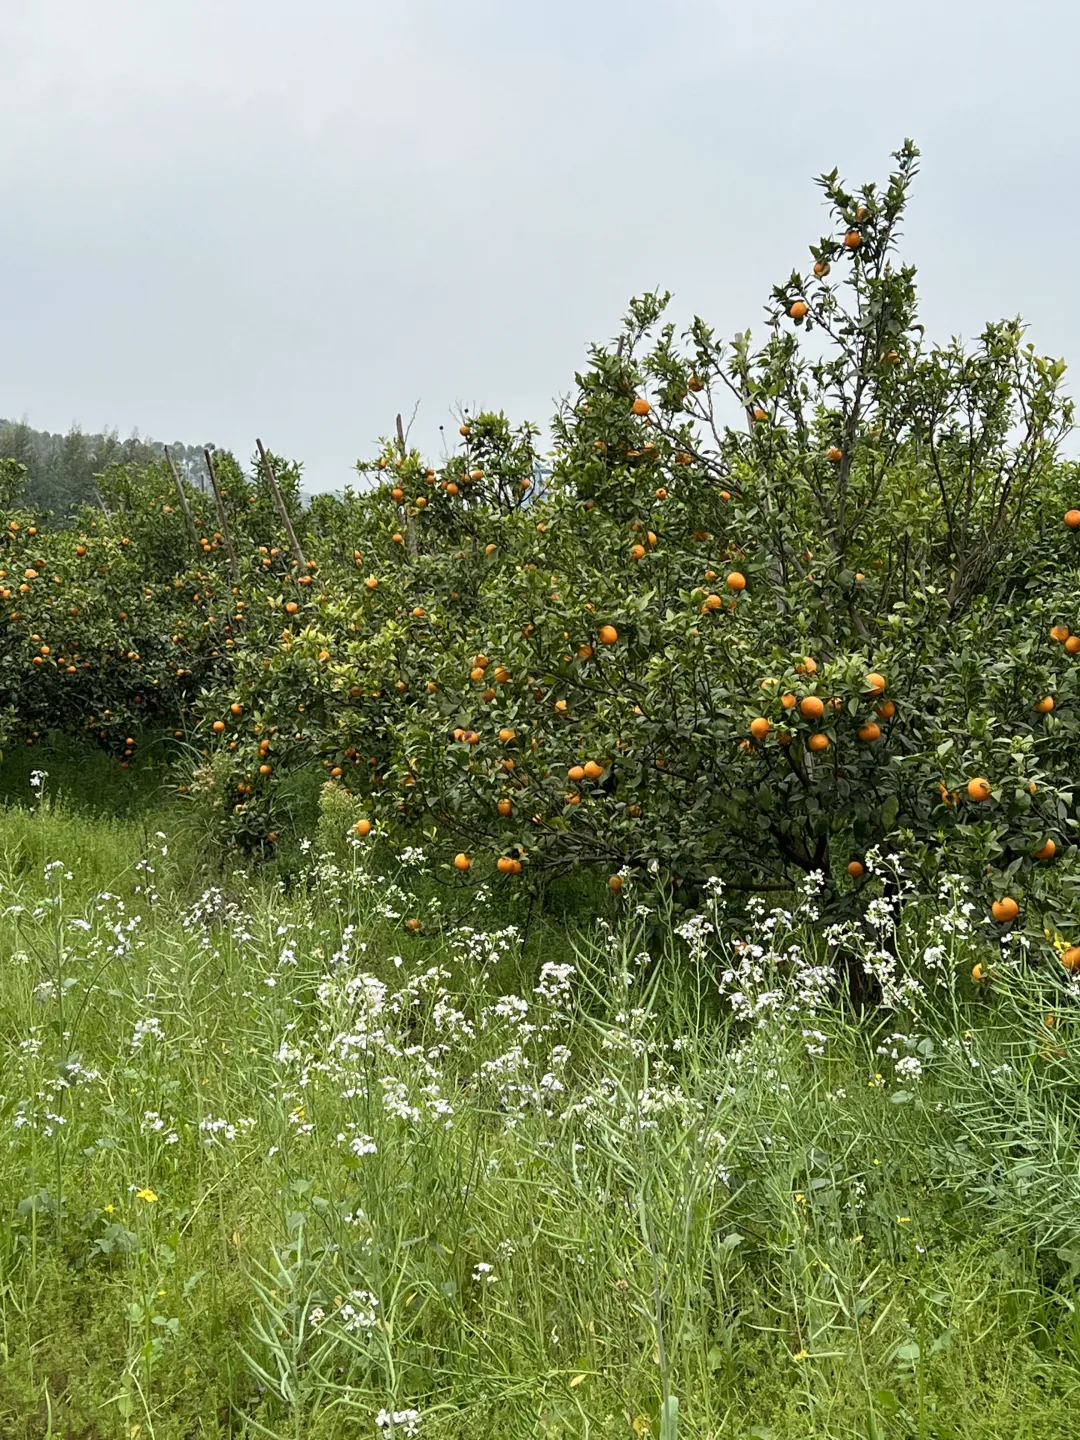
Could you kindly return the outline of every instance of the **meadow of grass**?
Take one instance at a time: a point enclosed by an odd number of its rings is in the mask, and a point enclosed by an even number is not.
[[[868,925],[831,940],[875,969],[892,1004],[859,1017],[838,1001],[811,890],[774,907],[729,908],[721,893],[678,915],[639,884],[619,898],[569,892],[525,913],[496,886],[435,886],[420,852],[351,844],[333,808],[272,872],[211,857],[184,807],[147,779],[120,791],[54,757],[39,789],[19,756],[0,816],[0,1433],[5,1437],[270,1437],[323,1440],[351,1437],[758,1437],[1048,1437],[1080,1435],[1080,1169],[1076,998],[1065,978],[1034,971],[1022,949],[988,958],[971,932],[962,895],[944,892],[935,910],[879,904]],[[989,985],[970,980],[976,958],[989,967]]]

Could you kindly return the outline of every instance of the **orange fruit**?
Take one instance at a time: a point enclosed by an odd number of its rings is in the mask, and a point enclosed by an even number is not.
[[[896,715],[896,705],[890,700],[875,708],[875,712],[879,718],[890,720]]]
[[[803,300],[800,299],[793,302],[788,309],[788,316],[797,322],[802,320],[808,312],[808,304]]]
[[[1064,521],[1067,527],[1073,530],[1080,528],[1080,509],[1069,509],[1064,516]]]
[[[373,590],[378,587],[379,581],[375,576],[369,576],[364,583],[366,588]]]
[[[791,709],[796,705],[797,701],[796,696],[789,692],[781,695],[781,703],[784,709]]]
[[[1056,853],[1056,843],[1052,838],[1048,838],[1040,848],[1034,851],[1034,858],[1041,860],[1049,860],[1053,858]]]
[[[1019,912],[1019,904],[1011,897],[1007,896],[992,903],[991,909],[994,920],[1002,924],[1011,922],[1016,918]]]
[[[864,683],[864,687],[874,696],[880,696],[886,688],[886,680],[884,676],[877,672],[870,672],[865,676]]]
[[[992,792],[990,784],[984,777],[974,777],[967,782],[967,792],[970,799],[977,802],[982,802],[989,798]]]
[[[972,968],[971,973],[972,979],[979,983],[983,982],[987,978],[981,964],[977,962]]]
[[[221,720],[217,720],[213,722],[212,729],[214,733],[220,734],[226,729],[225,722]]]
[[[844,240],[844,244],[847,249],[851,251],[857,250],[862,245],[862,238],[860,232],[856,229],[852,228],[846,234]]]
[[[623,878],[618,875],[614,875],[609,878],[608,883],[609,890],[616,895],[620,894],[623,888]]]
[[[761,716],[751,720],[750,731],[753,737],[758,740],[764,740],[771,728],[769,720]]]
[[[660,501],[666,500],[668,492],[665,487],[660,487],[655,492],[655,498]]]
[[[871,743],[879,739],[881,734],[880,726],[873,722],[867,722],[858,729],[858,736],[859,740],[865,743]]]
[[[825,734],[821,732],[815,732],[809,736],[807,744],[810,750],[816,752],[821,752],[825,750],[829,747],[829,737]]]
[[[752,417],[755,422],[760,422],[765,421],[768,417],[767,413],[761,406],[755,406],[752,412]]]
[[[391,491],[391,497],[396,502],[401,502],[404,498],[404,490],[399,487],[394,487]]]
[[[639,543],[634,545],[631,549],[631,557],[635,560],[640,560],[645,557],[646,552],[645,547]]]
[[[847,866],[847,871],[848,875],[855,879],[860,878],[864,872],[864,867],[862,863],[857,860],[852,860]]]
[[[809,719],[820,719],[824,712],[824,702],[817,696],[805,696],[798,706],[803,717]]]
[[[603,775],[603,767],[595,761],[591,760],[584,765],[584,775],[591,780],[595,781]]]
[[[737,571],[733,571],[726,577],[726,584],[729,589],[734,592],[740,592],[746,589],[746,579],[744,575]]]
[[[468,855],[463,852],[459,852],[454,858],[454,865],[462,873],[467,872],[471,867],[471,860]]]
[[[606,645],[612,645],[616,643],[618,639],[618,632],[614,626],[608,624],[600,627],[598,634],[598,638],[600,642]]]
[[[1080,969],[1080,946],[1070,946],[1065,949],[1061,956],[1061,961],[1064,966],[1070,973],[1074,973]]]
[[[579,782],[585,778],[585,768],[579,765],[574,765],[568,769],[568,778],[572,781]]]
[[[373,827],[371,820],[365,817],[357,821],[354,828],[357,834],[361,837],[366,837],[371,831]]]
[[[702,607],[703,611],[717,611],[723,608],[723,601],[721,597],[715,593],[711,593],[706,596]]]
[[[1035,707],[1038,712],[1042,714],[1046,714],[1052,711],[1055,703],[1052,696],[1046,696],[1037,702]]]
[[[516,737],[516,732],[512,729],[508,728],[504,728],[499,731],[499,738],[501,742],[508,743]]]
[[[816,261],[813,267],[813,274],[819,278],[823,278],[829,274],[831,268],[827,261]]]
[[[230,707],[231,713],[235,716],[239,716],[242,712],[243,708],[241,704],[235,701]]]
[[[418,932],[420,928],[420,921],[416,918],[410,918],[405,921],[405,927],[409,932],[414,934]]]
[[[831,446],[826,450],[826,459],[833,463],[839,463],[843,458],[843,452],[839,447]]]
[[[507,817],[512,813],[513,806],[511,800],[507,798],[502,798],[497,803],[497,811],[500,816]]]
[[[1060,643],[1064,643],[1069,638],[1070,632],[1067,626],[1060,624],[1055,624],[1049,631],[1050,638]]]
[[[637,397],[632,404],[632,413],[637,416],[642,417],[647,416],[651,410],[651,406],[648,400],[643,397]]]
[[[1064,643],[1064,647],[1067,653],[1072,654],[1076,654],[1080,649],[1080,636],[1076,635],[1070,635]]]

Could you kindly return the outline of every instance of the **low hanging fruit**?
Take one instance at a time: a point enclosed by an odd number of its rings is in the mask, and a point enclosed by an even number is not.
[[[992,903],[991,911],[995,921],[1002,924],[1009,923],[1016,919],[1019,912],[1019,906],[1016,900],[1011,897],[1007,896]]]

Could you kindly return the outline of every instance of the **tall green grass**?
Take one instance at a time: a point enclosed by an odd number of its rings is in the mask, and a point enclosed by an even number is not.
[[[1022,955],[1000,956],[983,988],[968,979],[977,952],[955,904],[843,943],[922,982],[899,1008],[856,1018],[837,1003],[820,968],[828,956],[808,898],[789,915],[728,913],[721,897],[690,925],[644,891],[526,922],[499,890],[433,887],[421,859],[350,847],[330,826],[288,877],[224,865],[200,853],[181,809],[150,793],[120,814],[70,809],[46,794],[0,812],[0,1435],[16,1437],[455,1437],[999,1437],[1080,1435],[1077,1002],[1066,985],[1028,972]]]

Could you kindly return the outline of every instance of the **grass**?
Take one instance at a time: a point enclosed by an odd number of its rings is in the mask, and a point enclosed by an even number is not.
[[[689,925],[643,892],[583,907],[579,895],[527,926],[496,890],[434,887],[420,864],[338,842],[334,821],[290,875],[210,864],[183,810],[150,784],[94,806],[26,799],[8,768],[11,801],[0,813],[0,1428],[4,1437],[311,1437],[724,1437],[872,1439],[1080,1435],[1080,1384],[1076,1004],[1071,992],[1006,956],[982,991],[967,980],[975,945],[952,901],[863,942],[870,957],[896,949],[903,971],[926,982],[911,1004],[859,1022],[830,998],[809,899],[789,918],[728,913],[721,899]]]

